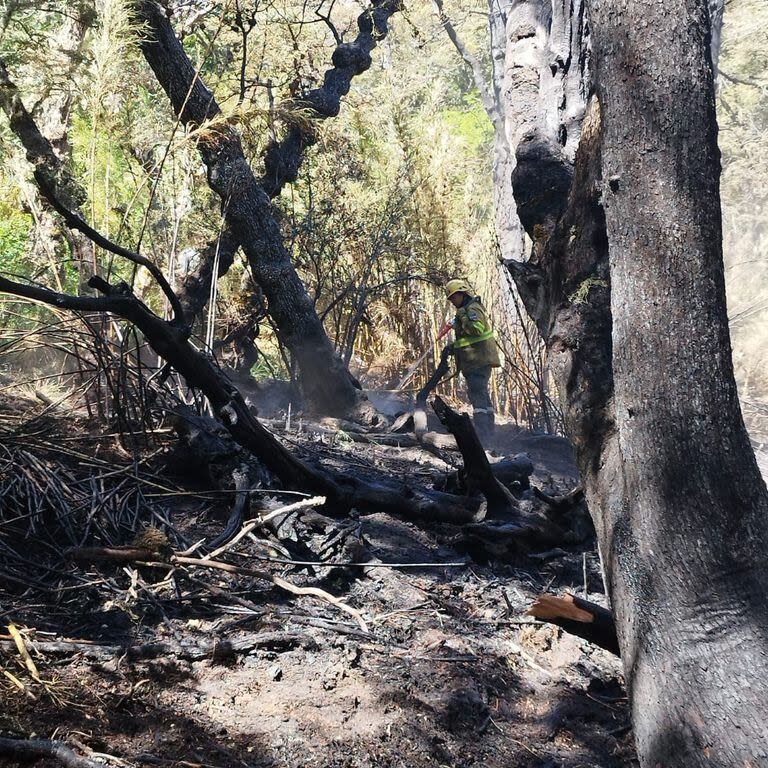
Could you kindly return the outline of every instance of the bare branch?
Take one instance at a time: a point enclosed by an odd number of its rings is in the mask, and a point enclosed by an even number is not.
[[[443,28],[459,54],[471,72],[482,103],[495,129],[499,130],[503,128],[501,115],[498,106],[486,79],[479,61],[471,52],[460,37],[444,9],[443,0],[433,0],[435,6]]]
[[[98,246],[133,263],[145,267],[155,279],[163,292],[168,298],[174,313],[175,322],[183,326],[185,316],[184,311],[178,298],[165,277],[161,269],[148,259],[140,254],[123,247],[111,241],[89,225],[82,217],[67,208],[56,196],[56,191],[50,182],[49,174],[44,173],[38,166],[33,173],[41,193],[46,201],[59,213],[70,228],[81,232]]]
[[[114,243],[92,228],[73,208],[78,207],[85,200],[85,192],[63,168],[49,141],[42,133],[24,105],[16,85],[11,80],[4,63],[0,58],[0,105],[8,117],[11,129],[25,147],[27,159],[34,165],[34,177],[43,198],[65,221],[70,228],[79,231],[100,247],[147,269],[152,275],[171,303],[176,321],[180,324],[184,324],[184,313],[180,303],[161,270],[147,258]]]

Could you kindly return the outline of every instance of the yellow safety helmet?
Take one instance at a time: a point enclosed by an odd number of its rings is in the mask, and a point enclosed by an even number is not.
[[[447,282],[445,289],[446,297],[449,298],[454,294],[458,292],[466,293],[472,295],[474,294],[473,289],[465,279],[457,278]]]

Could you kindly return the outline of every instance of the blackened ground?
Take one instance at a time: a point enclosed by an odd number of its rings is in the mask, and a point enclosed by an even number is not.
[[[29,573],[60,590],[44,591],[10,583],[0,597],[3,622],[34,629],[30,645],[60,636],[117,646],[163,641],[169,648],[157,658],[138,661],[118,652],[99,658],[43,652],[33,654],[46,686],[32,680],[17,654],[4,644],[0,666],[26,686],[23,692],[3,675],[0,729],[4,736],[61,738],[79,750],[110,754],[136,766],[269,766],[291,768],[471,766],[545,768],[636,766],[619,660],[551,627],[534,623],[523,614],[534,597],[544,591],[583,591],[585,566],[590,600],[602,600],[599,566],[591,543],[478,564],[461,551],[462,528],[361,511],[355,519],[331,519],[320,509],[287,520],[275,536],[261,531],[258,538],[301,559],[363,560],[367,565],[308,567],[280,565],[278,572],[297,584],[323,586],[363,613],[370,631],[365,635],[348,615],[326,603],[287,594],[252,578],[196,570],[189,575],[225,592],[216,594],[184,575],[162,584],[163,572],[45,562],[59,574]],[[459,455],[354,442],[343,435],[301,431],[297,419],[283,438],[299,449],[350,471],[428,483],[433,474],[458,464]],[[559,438],[529,434],[511,425],[502,427],[492,447],[501,456],[528,451],[537,467],[532,482],[549,493],[565,493],[577,483],[569,446]],[[191,542],[219,531],[228,509],[213,496],[161,497],[172,523]],[[286,640],[229,655],[178,652],[177,648],[204,648],[213,638],[242,646],[266,632],[286,632]],[[251,543],[240,548],[231,562],[263,568],[266,550]],[[377,563],[436,564],[411,568],[374,567]],[[233,595],[259,607],[257,612],[231,600]],[[72,420],[62,418],[60,429],[71,435]],[[15,764],[0,755],[0,766]],[[82,446],[94,454],[92,441]]]

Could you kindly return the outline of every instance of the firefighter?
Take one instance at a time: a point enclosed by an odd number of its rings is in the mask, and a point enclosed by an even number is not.
[[[496,341],[489,319],[480,299],[465,279],[452,279],[445,286],[446,297],[457,309],[454,320],[445,327],[442,331],[454,330],[455,338],[451,348],[457,362],[457,367],[465,378],[470,402],[473,408],[473,421],[480,437],[488,438],[493,434],[495,419],[493,407],[489,392],[489,384],[492,368],[501,366]]]

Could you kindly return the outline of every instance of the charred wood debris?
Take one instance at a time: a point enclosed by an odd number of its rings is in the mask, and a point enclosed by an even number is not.
[[[448,432],[427,432],[420,443],[413,432],[379,432],[337,419],[307,420],[296,415],[264,420],[302,460],[341,477],[354,473],[369,491],[354,508],[280,479],[201,408],[181,402],[166,385],[156,387],[151,416],[144,414],[141,438],[118,429],[107,433],[83,413],[74,416],[60,406],[7,396],[0,405],[0,573],[10,617],[24,617],[24,604],[53,601],[57,611],[84,617],[80,635],[73,624],[69,636],[26,628],[18,637],[0,636],[2,650],[104,659],[112,657],[145,658],[160,654],[189,658],[223,659],[262,645],[278,648],[312,641],[299,630],[287,629],[230,638],[228,630],[263,615],[269,601],[293,601],[300,609],[299,624],[375,639],[364,605],[352,606],[340,594],[378,568],[462,569],[485,561],[530,565],[590,546],[593,536],[580,487],[562,495],[554,484],[545,490],[530,483],[535,467],[527,454],[505,457],[486,454],[469,419],[437,396],[432,407]],[[180,638],[143,642],[113,627],[100,639],[86,617],[104,603],[132,615],[145,610],[164,616],[192,603],[200,610],[239,617],[223,622],[215,637],[192,645]],[[431,562],[381,562],[365,537],[365,517],[383,512],[419,527],[438,529],[444,546]],[[536,608],[531,614],[606,647],[606,643],[573,627],[591,622],[589,604],[565,605],[565,624],[551,601],[546,612]],[[601,628],[611,615],[603,609]]]

